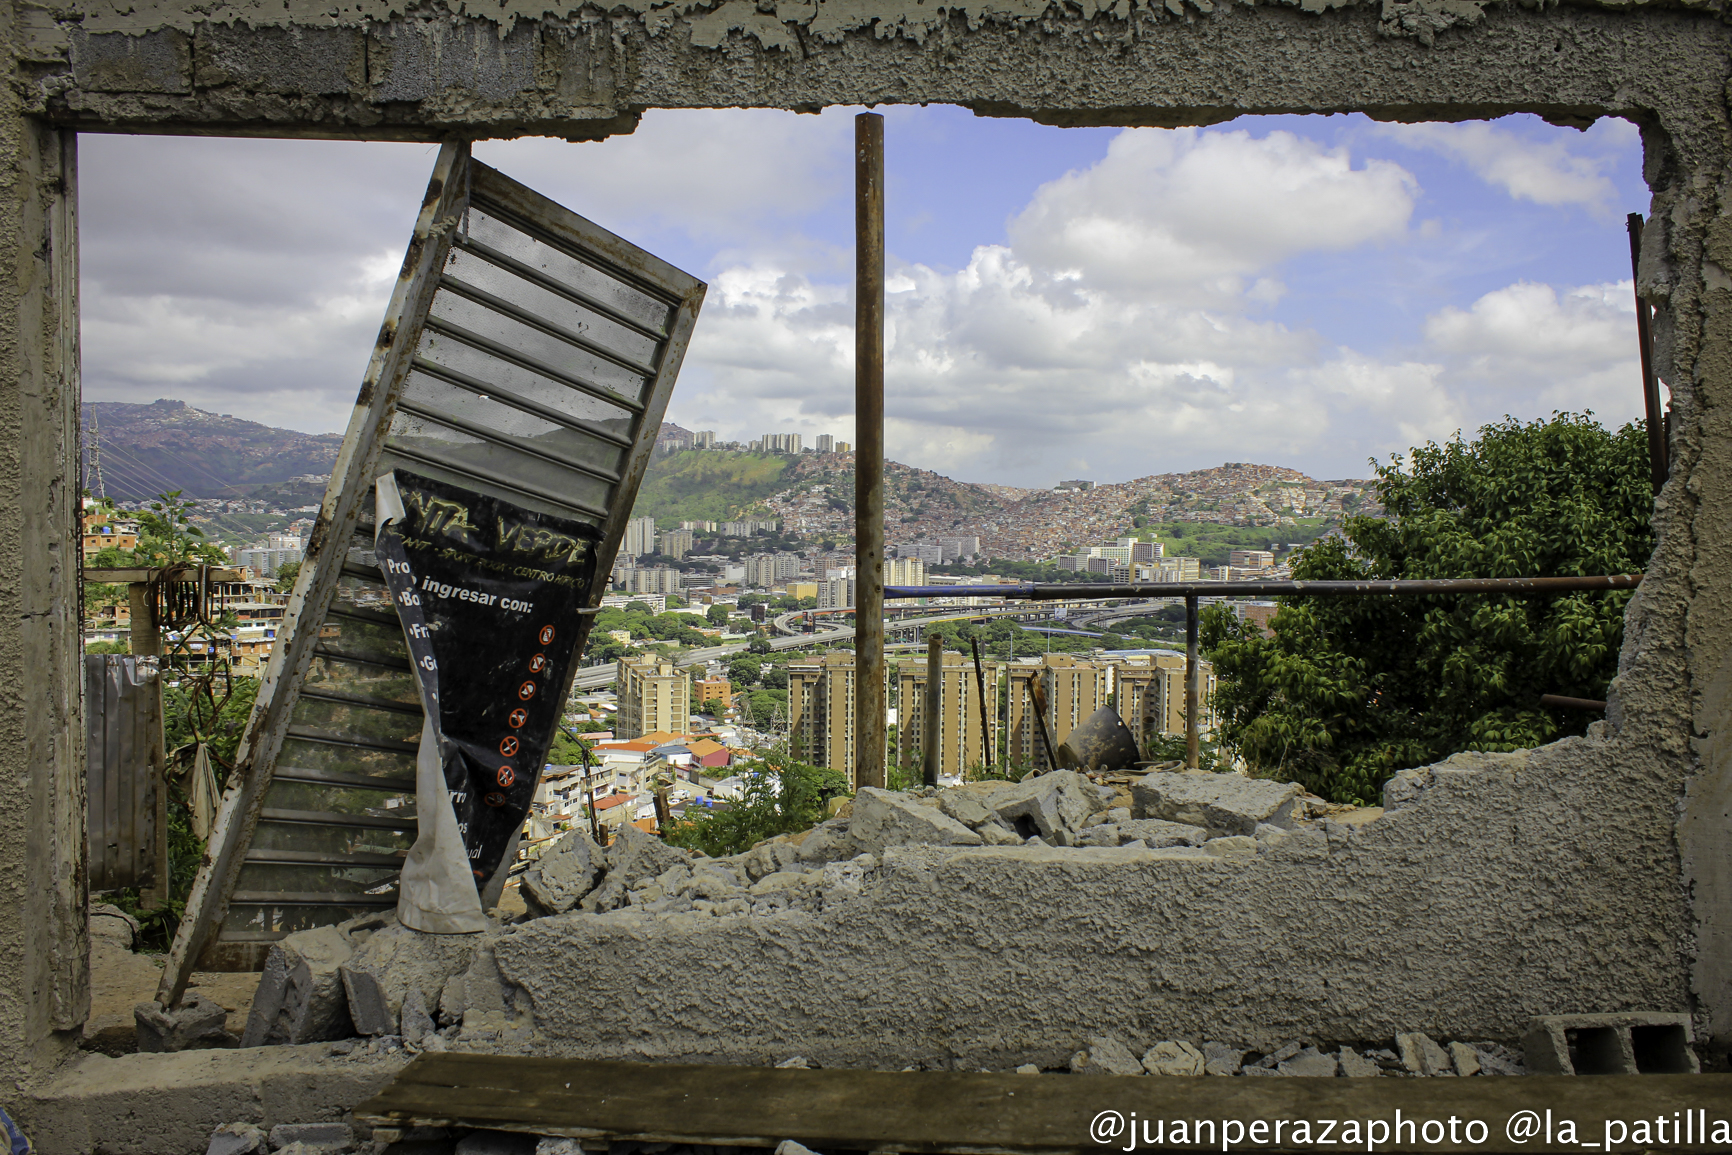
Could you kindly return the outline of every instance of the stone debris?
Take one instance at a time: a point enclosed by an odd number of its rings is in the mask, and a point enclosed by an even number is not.
[[[355,1149],[355,1136],[352,1128],[341,1122],[291,1123],[274,1126],[269,1134],[271,1148],[276,1152],[292,1151],[299,1155],[342,1155]]]
[[[1463,1077],[1473,1076],[1480,1073],[1482,1065],[1479,1060],[1477,1051],[1469,1045],[1458,1042],[1451,1042],[1447,1049],[1457,1075]]]
[[[271,946],[241,1041],[243,1048],[276,1043],[296,1044],[345,1038],[354,1034],[339,968],[354,954],[355,946],[349,923],[294,932]]]
[[[1024,1064],[1015,1068],[1015,1073],[1019,1075],[1037,1075],[1041,1074],[1040,1068],[1033,1064]]]
[[[1158,1042],[1146,1051],[1142,1058],[1142,1065],[1149,1075],[1200,1077],[1204,1074],[1206,1062],[1205,1055],[1188,1042],[1180,1040]]]
[[[1202,1047],[1205,1063],[1205,1074],[1212,1076],[1231,1076],[1240,1073],[1245,1053],[1244,1049],[1216,1041],[1205,1041]]]
[[[421,934],[397,923],[393,914],[339,968],[353,1025],[361,1035],[380,1036],[400,1034],[402,1008],[411,988],[420,991],[422,1010],[437,1005],[449,978],[468,969],[481,935]]]
[[[560,838],[522,876],[520,891],[526,906],[533,916],[544,916],[563,913],[572,909],[596,887],[606,866],[606,851],[591,839],[587,831],[573,831]]]
[[[1284,829],[1293,828],[1302,793],[1300,785],[1251,778],[1229,773],[1185,773],[1157,772],[1145,776],[1132,786],[1133,812],[1136,818],[1154,818],[1205,827],[1213,836],[1253,835],[1260,823]]]
[[[1424,1033],[1401,1033],[1395,1037],[1402,1064],[1409,1072],[1430,1076],[1454,1071],[1450,1053]]]
[[[947,814],[937,805],[924,805],[899,793],[864,786],[857,792],[850,821],[850,836],[864,851],[880,853],[889,846],[918,845],[980,845],[984,842],[979,834]]]
[[[136,1004],[134,1014],[137,1030],[137,1050],[142,1053],[172,1052],[190,1049],[235,1046],[237,1041],[225,1028],[227,1010],[195,991],[189,991],[183,997],[181,1006],[165,1011],[154,1000]]]
[[[817,1155],[811,1149],[793,1140],[782,1140],[775,1149],[775,1155]]]
[[[254,1124],[237,1122],[221,1125],[213,1132],[206,1150],[206,1155],[260,1155],[268,1150],[265,1132]]]
[[[427,1009],[425,998],[420,988],[411,986],[404,998],[400,1013],[402,1037],[406,1044],[420,1045],[427,1038],[434,1035],[436,1028],[434,1021]]]
[[[809,1069],[812,1065],[806,1057],[797,1055],[776,1063],[775,1067],[779,1069]]]
[[[1273,1069],[1280,1063],[1297,1055],[1304,1047],[1304,1043],[1299,1040],[1292,1040],[1257,1060],[1254,1066],[1261,1069]]]
[[[1700,1073],[1699,1061],[1692,1047],[1692,1024],[1689,1014],[1654,1012],[1614,1012],[1610,1013],[1539,1016],[1532,1019],[1523,1038],[1525,1068],[1536,1074],[1584,1075],[1589,1074],[1621,1074]],[[1635,1031],[1642,1031],[1640,1064]]]
[[[1336,1056],[1340,1075],[1344,1077],[1376,1077],[1382,1075],[1382,1069],[1376,1061],[1361,1055],[1350,1047],[1342,1046]]]
[[[1151,848],[1164,848],[1182,846],[1202,846],[1209,838],[1209,832],[1203,827],[1158,819],[1135,819],[1118,823],[1116,828],[1122,844],[1140,840]]]
[[[1305,1047],[1293,1056],[1278,1063],[1276,1069],[1280,1075],[1296,1077],[1335,1077],[1339,1072],[1338,1062],[1334,1055],[1323,1053],[1314,1047]]]
[[[1146,1072],[1144,1066],[1120,1039],[1109,1037],[1092,1037],[1087,1040],[1087,1049],[1076,1052],[1069,1063],[1072,1073],[1087,1075],[1142,1075]]]

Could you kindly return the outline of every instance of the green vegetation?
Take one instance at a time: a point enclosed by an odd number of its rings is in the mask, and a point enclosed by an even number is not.
[[[739,802],[696,816],[688,809],[685,820],[667,832],[667,843],[698,850],[713,857],[736,854],[777,835],[807,829],[823,820],[829,799],[847,794],[847,779],[838,772],[797,760],[784,748],[778,747],[738,771],[747,780],[743,798]]]
[[[1290,778],[1332,800],[1373,803],[1392,774],[1464,750],[1506,751],[1530,747],[1585,730],[1592,714],[1541,709],[1537,699],[1546,693],[1602,700],[1616,671],[1628,592],[1530,596],[1286,598],[1267,639],[1220,607],[1204,615],[1204,642],[1219,682],[1214,702],[1223,743],[1259,773]],[[1390,519],[1355,517],[1346,522],[1345,537],[1327,538],[1300,553],[1293,575],[1306,580],[1555,576],[1637,573],[1645,568],[1653,543],[1646,438],[1639,424],[1609,432],[1586,415],[1561,414],[1530,425],[1511,419],[1481,429],[1478,441],[1428,445],[1377,469]]]
[[[1204,522],[1164,522],[1138,531],[1137,535],[1145,540],[1160,541],[1167,557],[1182,556],[1197,557],[1204,568],[1228,564],[1230,551],[1234,549],[1269,549],[1276,544],[1309,544],[1328,531],[1329,525],[1321,518],[1298,519],[1297,525],[1260,527],[1222,525]]]
[[[787,455],[687,449],[650,462],[633,510],[633,517],[654,516],[659,525],[675,525],[684,520],[729,520],[785,487],[780,479],[793,458]]]

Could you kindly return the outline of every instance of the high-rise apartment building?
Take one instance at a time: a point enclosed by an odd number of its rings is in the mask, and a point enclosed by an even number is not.
[[[661,532],[659,536],[659,552],[664,556],[678,560],[684,558],[693,548],[694,536],[691,530],[683,528]]]
[[[788,663],[790,734],[804,760],[845,774],[851,790],[856,786],[855,722],[858,691],[854,653],[847,651],[831,651],[823,655]]]
[[[815,450],[819,453],[830,453],[835,451],[835,440],[833,435],[826,434],[816,435],[815,442]]]
[[[1274,552],[1265,550],[1238,549],[1230,551],[1228,563],[1230,567],[1254,569],[1272,567],[1274,563]]]
[[[657,731],[684,733],[688,730],[690,715],[690,681],[686,673],[671,663],[651,656],[620,658],[617,665],[617,685],[618,707],[615,732],[622,738],[634,738]]]
[[[835,451],[839,453],[851,453],[853,448],[851,442],[839,441],[836,444]]]
[[[698,431],[693,433],[693,449],[714,449],[716,445],[716,432],[712,430]]]
[[[985,760],[979,692],[972,661],[964,655],[947,651],[943,654],[939,687],[939,774],[959,777],[971,768],[983,765]],[[898,758],[904,767],[923,767],[928,671],[925,657],[897,662],[898,700]],[[987,722],[996,729],[997,709],[997,666],[987,663],[984,673],[988,683]]]
[[[979,554],[980,550],[980,541],[977,535],[939,537],[937,541],[943,553],[942,559],[945,563]]]
[[[798,433],[785,433],[781,434],[767,433],[759,441],[762,452],[777,452],[799,454],[802,450],[803,435]]]
[[[936,565],[943,564],[943,551],[940,545],[927,542],[912,542],[896,546],[898,558],[916,558],[928,565]]]
[[[1055,750],[1076,726],[1107,703],[1109,672],[1105,666],[1064,654],[1045,655],[1038,663],[1018,662],[1008,666],[1009,678],[1007,714],[1007,755],[1014,763],[1045,768],[1049,765],[1034,716],[1033,681],[1040,679],[1046,700],[1048,734]]]
[[[886,559],[884,566],[884,584],[895,586],[917,586],[924,585],[926,581],[926,563],[917,557]]]
[[[631,569],[623,574],[625,588],[633,593],[678,594],[683,590],[683,576],[680,571],[667,567]]]
[[[745,559],[745,586],[766,589],[774,585],[777,579],[777,556],[772,554],[758,554]]]
[[[691,531],[695,534],[701,533],[708,534],[716,534],[718,530],[718,523],[714,521],[682,521],[680,528]]]
[[[1137,740],[1140,749],[1146,751],[1149,737],[1159,735],[1183,735],[1185,731],[1185,656],[1174,650],[1124,659],[1113,663],[1115,709]],[[1212,729],[1214,722],[1212,704],[1216,683],[1211,663],[1199,659],[1199,687],[1202,698],[1200,725],[1204,733]]]
[[[774,555],[775,561],[775,580],[781,580],[794,577],[802,570],[802,560],[798,554],[786,552],[779,552]]]
[[[727,537],[749,537],[758,531],[775,532],[779,526],[778,519],[750,519],[722,522],[721,527],[721,535]]]
[[[621,550],[622,554],[635,557],[654,553],[656,548],[656,525],[654,517],[641,517],[628,520]]]
[[[816,583],[817,587],[817,609],[829,609],[852,608],[856,603],[856,578],[850,574],[846,576],[825,579]]]

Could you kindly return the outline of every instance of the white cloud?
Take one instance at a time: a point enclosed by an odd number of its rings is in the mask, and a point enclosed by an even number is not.
[[[1625,120],[1605,120],[1595,125],[1591,139],[1548,132],[1545,139],[1484,122],[1397,124],[1380,125],[1378,132],[1409,147],[1433,151],[1464,165],[1486,182],[1502,189],[1512,197],[1544,205],[1579,205],[1601,214],[1608,213],[1617,200],[1617,190],[1608,175],[1616,156],[1605,148],[1626,149],[1633,145],[1637,130]]]

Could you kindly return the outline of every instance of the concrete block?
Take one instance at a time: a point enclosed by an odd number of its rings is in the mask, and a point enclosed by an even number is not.
[[[71,34],[71,57],[74,79],[80,88],[97,92],[184,94],[192,92],[192,59],[189,37],[177,30],[155,31],[136,36],[124,33],[88,33],[76,28]]]
[[[1529,1073],[1561,1075],[1699,1073],[1699,1063],[1691,1045],[1691,1021],[1687,1014],[1644,1012],[1542,1016],[1531,1019],[1523,1040],[1526,1068]]]
[[[1201,1077],[1205,1072],[1206,1061],[1203,1053],[1184,1040],[1170,1040],[1157,1043],[1146,1051],[1141,1060],[1143,1068],[1151,1075],[1194,1077]]]
[[[1109,1037],[1089,1037],[1087,1049],[1075,1053],[1070,1064],[1073,1073],[1088,1075],[1141,1075],[1145,1073],[1144,1066],[1120,1039]]]
[[[938,807],[922,805],[902,794],[865,786],[855,796],[850,834],[863,850],[874,853],[882,852],[886,847],[916,845],[949,845],[972,846],[984,844],[981,836],[945,813]]]
[[[139,1052],[160,1053],[202,1048],[234,1046],[236,1041],[225,1029],[226,1011],[218,1004],[193,991],[186,994],[180,1007],[165,1011],[154,1001],[140,1003],[134,1008]]]
[[[1157,772],[1145,776],[1133,785],[1133,812],[1137,818],[1154,818],[1202,826],[1217,835],[1253,835],[1260,822],[1291,830],[1303,790],[1298,784],[1252,779],[1229,773],[1183,773]]]
[[[1034,834],[1056,845],[1072,845],[1075,835],[1086,826],[1091,816],[1107,809],[1094,785],[1083,775],[1070,771],[1056,771],[1016,783],[993,796],[992,805],[999,818],[1025,837]]]
[[[414,102],[436,97],[454,89],[487,99],[505,100],[537,86],[539,35],[535,24],[522,20],[502,38],[493,24],[481,21],[457,25],[441,20],[401,20],[380,27],[370,34],[368,46],[368,76],[375,78],[371,97],[378,102]]]
[[[532,916],[541,917],[571,910],[598,885],[605,867],[607,851],[595,843],[586,832],[574,831],[565,835],[522,875],[520,891]]]
[[[212,1133],[205,1155],[256,1155],[268,1151],[265,1132],[255,1125],[248,1123],[229,1123],[219,1127]]]
[[[1121,844],[1133,841],[1141,841],[1151,848],[1164,848],[1178,846],[1200,846],[1209,839],[1209,833],[1204,827],[1158,819],[1137,819],[1119,823],[1117,827]]]
[[[1420,1075],[1431,1076],[1452,1070],[1452,1062],[1449,1053],[1428,1036],[1422,1033],[1402,1033],[1396,1035],[1396,1042],[1403,1066],[1409,1071]]]
[[[353,1150],[355,1143],[354,1131],[346,1124],[339,1122],[281,1123],[271,1128],[270,1143],[272,1148],[279,1151],[293,1144],[300,1144],[311,1151],[328,1152],[332,1155]]]
[[[293,95],[343,95],[362,92],[366,83],[366,37],[359,29],[308,27],[304,25],[253,28],[202,23],[192,43],[193,78],[199,88],[217,88],[238,84],[251,92]]]
[[[422,1009],[436,1005],[448,979],[468,969],[482,936],[422,934],[394,922],[373,933],[339,969],[354,1026],[360,1034],[380,1036],[399,1033],[403,1005],[411,988],[420,992]]]
[[[312,1042],[350,1037],[354,1032],[339,968],[353,956],[355,948],[344,926],[326,926],[293,933],[271,947],[242,1039],[242,1046]]]

